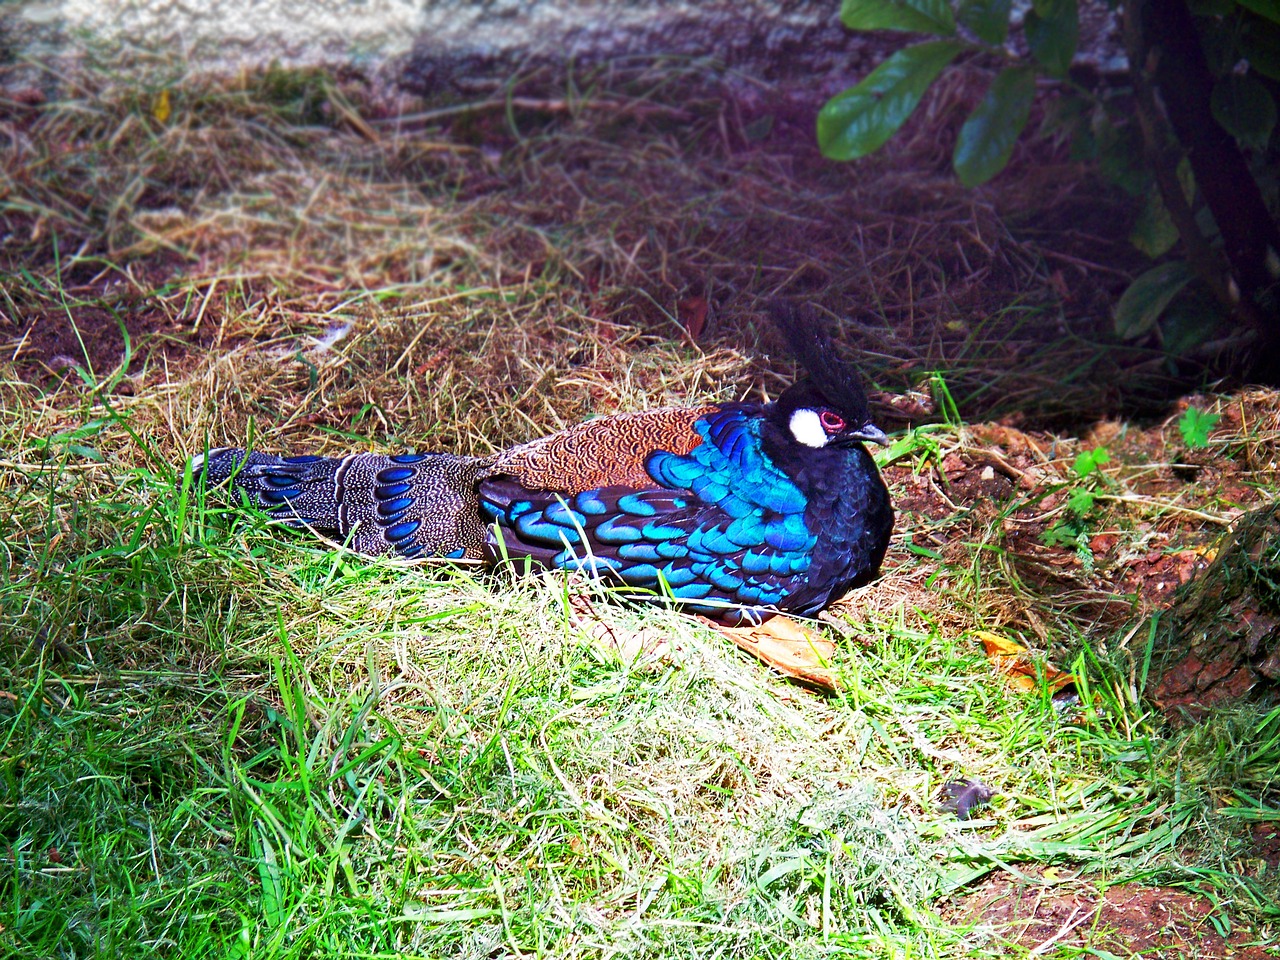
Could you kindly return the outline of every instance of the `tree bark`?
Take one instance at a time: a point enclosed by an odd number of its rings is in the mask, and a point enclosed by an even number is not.
[[[1240,698],[1253,693],[1273,697],[1280,695],[1280,503],[1246,514],[1220,545],[1214,562],[1179,591],[1171,608],[1160,617],[1152,659],[1159,679],[1152,696],[1165,711],[1181,711],[1197,717],[1216,702]]]

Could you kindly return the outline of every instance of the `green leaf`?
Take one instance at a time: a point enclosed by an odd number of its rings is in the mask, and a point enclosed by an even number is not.
[[[1085,97],[1063,93],[1050,99],[1044,106],[1044,114],[1039,131],[1040,136],[1049,136],[1068,137],[1073,136],[1080,127],[1086,125],[1093,108],[1093,103]]]
[[[776,881],[792,873],[810,868],[813,860],[806,854],[788,859],[779,864],[774,866],[757,878],[756,885],[762,892]]]
[[[1280,23],[1280,0],[1237,0],[1239,5],[1273,22]]]
[[[1240,40],[1240,16],[1223,17],[1211,16],[1200,18],[1196,23],[1196,31],[1199,35],[1200,45],[1210,72],[1216,78],[1231,73],[1241,57]]]
[[[1142,138],[1136,124],[1117,125],[1101,111],[1095,115],[1091,126],[1097,150],[1100,171],[1109,180],[1131,195],[1137,197],[1145,196],[1153,180],[1151,172],[1145,161]]]
[[[1032,56],[1052,74],[1063,76],[1067,73],[1077,48],[1079,31],[1077,0],[1037,0],[1033,9],[1027,12],[1024,21],[1024,30]]]
[[[1222,78],[1215,84],[1211,97],[1212,113],[1219,124],[1245,147],[1260,150],[1265,150],[1277,120],[1277,108],[1272,95],[1262,83],[1251,77],[1232,74]]]
[[[837,160],[851,160],[874,152],[901,126],[915,109],[925,91],[938,74],[963,48],[958,42],[945,40],[923,43],[897,51],[858,84],[832,98],[820,111],[817,121],[818,140],[823,156]]]
[[[1240,51],[1249,62],[1250,70],[1273,80],[1280,80],[1280,25],[1257,17],[1244,18],[1241,27],[1243,32],[1240,38]]]
[[[1017,67],[1004,70],[995,78],[983,99],[962,127],[954,150],[953,163],[960,181],[968,188],[990,180],[1007,164],[1014,145],[1027,122],[1035,93],[1035,73],[1032,67]]]
[[[890,30],[951,35],[955,33],[955,21],[950,7],[945,0],[843,0],[841,8],[841,20],[846,27],[858,30]]]
[[[1148,191],[1145,203],[1129,235],[1129,240],[1132,245],[1152,259],[1158,258],[1168,251],[1178,240],[1178,232],[1164,202],[1160,191],[1156,185],[1152,184]]]
[[[265,828],[260,821],[255,819],[254,824],[255,829],[251,831],[251,841],[257,858],[260,887],[260,902],[265,921],[275,927],[284,922],[285,908],[283,902],[283,878],[276,851],[269,839]]]
[[[1129,240],[1138,249],[1153,259],[1160,257],[1170,249],[1180,236],[1164,201],[1163,194],[1154,180],[1148,188],[1144,207],[1131,230]],[[1189,159],[1184,156],[1179,162],[1176,172],[1182,193],[1187,203],[1191,204],[1195,195],[1195,182]]]
[[[67,444],[65,449],[69,455],[96,462],[104,462],[103,456],[94,448],[79,444]]]
[[[1199,449],[1207,446],[1209,433],[1221,418],[1219,414],[1204,412],[1192,406],[1187,409],[1178,424],[1180,432],[1186,445],[1190,449]]]
[[[1005,42],[1008,30],[1010,9],[1012,0],[963,0],[957,14],[960,23],[986,42],[999,45]]]
[[[1104,447],[1098,447],[1088,451],[1083,451],[1078,455],[1073,464],[1073,471],[1082,479],[1100,469],[1101,465],[1108,463],[1110,459],[1108,450]]]
[[[1040,539],[1047,546],[1075,546],[1084,532],[1077,522],[1060,522],[1043,532]]]
[[[1193,278],[1193,273],[1186,261],[1176,260],[1159,265],[1137,277],[1124,292],[1115,308],[1115,327],[1117,335],[1124,339],[1131,339],[1141,336],[1152,328],[1170,302]]]
[[[1066,504],[1068,511],[1081,518],[1088,514],[1095,505],[1096,497],[1094,493],[1081,487],[1072,492]]]
[[[1223,306],[1204,284],[1192,284],[1170,303],[1159,319],[1160,344],[1167,353],[1176,356],[1188,353],[1201,345],[1230,335],[1233,331],[1227,312]]]
[[[774,114],[766,114],[747,123],[742,130],[744,138],[749,142],[759,142],[765,140],[773,130],[775,122]]]

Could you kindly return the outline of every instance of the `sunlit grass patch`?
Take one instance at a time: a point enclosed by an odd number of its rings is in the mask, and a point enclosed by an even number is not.
[[[979,874],[1025,864],[1060,864],[1108,883],[1131,875],[1195,885],[1241,898],[1232,909],[1268,912],[1265,887],[1233,871],[1238,817],[1265,815],[1275,744],[1251,738],[1247,717],[1223,718],[1230,736],[1164,731],[1109,662],[1084,659],[1074,669],[1095,682],[1069,710],[1010,690],[968,639],[917,618],[864,622],[863,645],[841,650],[846,693],[829,701],[778,683],[703,628],[673,613],[601,606],[607,619],[656,626],[676,642],[670,662],[631,667],[572,628],[561,588],[553,581],[508,581],[461,568],[403,565],[351,557],[233,516],[197,492],[185,504],[167,481],[139,472],[140,490],[104,485],[104,505],[123,499],[133,510],[73,511],[63,535],[124,546],[84,552],[55,550],[42,574],[36,546],[14,556],[1,600],[10,637],[27,636],[8,668],[7,827],[13,943],[29,950],[129,948],[138,943],[233,955],[503,949],[587,956],[607,944],[657,956],[741,948],[765,955],[894,949],[946,952],[961,942],[929,910],[936,897]],[[955,775],[978,775],[1001,791],[988,810],[961,824],[937,809],[938,786]],[[48,492],[55,513],[87,484],[61,479]],[[130,548],[133,526],[150,505],[147,535]],[[42,629],[23,618],[40,602]]]

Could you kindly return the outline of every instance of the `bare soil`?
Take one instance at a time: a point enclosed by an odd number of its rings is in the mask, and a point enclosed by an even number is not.
[[[1069,870],[1048,877],[1045,871],[1029,871],[1024,881],[1004,875],[994,876],[955,901],[945,913],[952,922],[982,925],[1004,939],[1038,955],[1047,951],[1105,951],[1117,957],[1166,958],[1194,957],[1203,960],[1263,960],[1276,956],[1274,951],[1257,945],[1251,931],[1233,927],[1219,916],[1219,924],[1213,923],[1214,907],[1208,898],[1179,889],[1126,883],[1103,888],[1069,879]]]
[[[135,374],[157,359],[179,361],[195,348],[208,345],[208,339],[175,322],[171,315],[143,304],[130,304],[117,311],[86,305],[68,305],[62,312],[50,311],[30,315],[22,326],[7,320],[0,323],[0,333],[18,374],[29,382],[46,386],[71,375],[79,367],[93,379],[101,379],[123,367],[126,374]],[[134,390],[133,382],[121,381],[116,392],[127,394]],[[126,354],[126,335],[130,349]]]
[[[1074,613],[1100,630],[1115,629],[1135,615],[1159,607],[1212,558],[1212,547],[1233,516],[1271,501],[1275,451],[1273,445],[1191,452],[1181,442],[1175,422],[1188,405],[1206,406],[1206,399],[1190,396],[1173,405],[1165,422],[1146,427],[1117,421],[1100,421],[1080,439],[1044,431],[1024,431],[1004,421],[972,424],[967,442],[946,453],[933,469],[921,471],[907,464],[889,469],[902,526],[929,530],[913,541],[959,559],[968,545],[983,538],[983,529],[997,523],[1001,541],[1031,597],[1043,602],[1045,611],[1061,607],[1061,591],[1070,590],[1077,604]],[[1065,505],[1074,483],[1073,458],[1078,451],[1106,447],[1116,477],[1123,477],[1123,487],[1098,487],[1098,496],[1115,498],[1117,505],[1168,504],[1159,516],[1126,523],[1122,516],[1098,517],[1088,541],[1089,562],[1071,545],[1045,543],[1045,532],[1068,516]],[[1219,428],[1225,430],[1275,421],[1278,398],[1272,390],[1243,392],[1221,410]]]

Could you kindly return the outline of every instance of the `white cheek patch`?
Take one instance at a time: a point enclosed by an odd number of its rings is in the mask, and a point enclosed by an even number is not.
[[[797,409],[791,416],[789,423],[789,428],[796,441],[806,446],[814,448],[822,448],[828,443],[828,436],[820,421],[819,413],[811,409]]]

